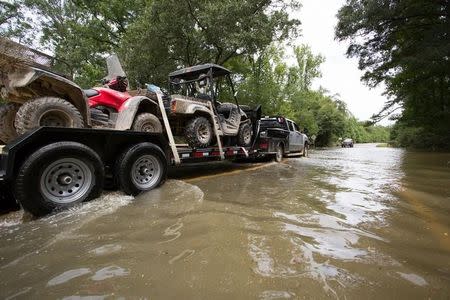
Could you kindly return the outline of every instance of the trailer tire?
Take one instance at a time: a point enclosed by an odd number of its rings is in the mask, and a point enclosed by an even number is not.
[[[115,177],[117,186],[124,192],[127,194],[135,196],[142,192],[151,190],[163,184],[167,177],[168,162],[165,155],[161,148],[154,144],[146,142],[134,145],[123,152],[123,153],[117,162],[115,168]]]
[[[28,157],[19,169],[15,182],[14,193],[17,200],[25,210],[36,216],[40,216],[45,215],[57,210],[64,209],[85,201],[98,197],[102,192],[104,177],[104,166],[98,154],[90,148],[82,144],[74,142],[56,142],[43,147],[36,151]]]
[[[156,133],[162,133],[162,127],[161,123],[158,118],[154,115],[150,113],[142,113],[138,115],[137,115],[133,123],[132,128],[133,131],[145,132]]]
[[[190,147],[195,148],[204,148],[208,147],[211,143],[213,135],[213,132],[211,122],[207,118],[199,116],[201,117],[195,117],[187,122],[185,130],[185,136],[188,143]]]
[[[20,105],[15,103],[9,103],[0,105],[0,140],[4,142],[4,143],[8,143],[17,137],[17,133],[16,129],[14,125],[16,114],[19,109]]]
[[[84,122],[81,114],[75,106],[69,102],[63,99],[55,97],[43,97],[25,102],[18,111],[15,120],[15,124],[18,134],[23,134],[28,131],[41,126],[63,127],[76,128],[80,128],[84,127]]]

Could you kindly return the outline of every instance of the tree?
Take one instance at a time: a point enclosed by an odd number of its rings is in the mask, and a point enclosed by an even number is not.
[[[86,87],[90,86],[101,79],[105,74],[105,66],[104,57],[117,51],[123,37],[129,24],[133,22],[147,1],[143,0],[131,0],[126,2],[117,0],[106,1],[96,0],[22,0],[14,2],[14,11],[8,31],[8,36],[15,38],[33,47],[37,44],[52,52],[59,63],[54,67],[61,72],[73,76],[76,82]],[[41,28],[38,32],[32,28]],[[24,15],[31,16],[24,20]],[[18,26],[22,23],[29,26]],[[22,22],[17,25],[17,20]]]
[[[240,56],[251,56],[262,51],[273,42],[282,42],[296,34],[300,21],[289,18],[288,8],[297,8],[299,5],[297,0],[284,1],[280,0],[234,0],[222,1],[200,0],[196,1],[158,0],[145,8],[145,12],[130,28],[123,44],[122,52],[130,69],[134,70],[132,76],[139,81],[148,80],[161,84],[167,80],[159,76],[177,67],[186,66],[209,62],[220,64],[225,64],[233,58]],[[139,44],[139,51],[131,50]]]
[[[346,4],[341,8],[338,14],[339,21],[336,31],[336,37],[340,40],[350,40],[350,45],[347,51],[347,56],[359,58],[359,68],[366,71],[363,78],[370,86],[375,86],[383,82],[387,85],[386,94],[389,99],[382,111],[372,117],[375,122],[389,115],[398,105],[404,110],[398,117],[398,122],[403,125],[397,128],[417,128],[409,132],[423,133],[428,136],[427,142],[421,145],[450,148],[450,79],[449,65],[450,49],[450,26],[449,22],[450,8],[448,1],[440,0],[431,1],[425,0],[347,0]]]
[[[23,5],[22,1],[4,1],[0,0],[0,36],[7,37],[14,37],[20,41],[29,42],[29,40],[25,40],[25,33],[33,29],[30,24],[31,20],[25,16]]]

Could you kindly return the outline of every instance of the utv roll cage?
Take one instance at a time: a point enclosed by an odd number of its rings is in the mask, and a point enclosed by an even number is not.
[[[209,97],[205,100],[211,100],[216,108],[218,104],[218,98],[219,82],[214,80],[221,77],[225,77],[228,84],[231,88],[231,92],[236,103],[239,106],[233,82],[231,78],[231,71],[219,65],[209,63],[207,64],[198,65],[171,72],[169,75],[169,86],[170,94],[174,94],[182,85],[186,86],[188,93],[193,94],[195,87],[195,83],[205,79],[209,80],[209,86],[205,86],[208,90],[205,96]]]

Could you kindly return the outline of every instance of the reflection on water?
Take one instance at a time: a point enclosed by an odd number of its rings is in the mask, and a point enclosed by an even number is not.
[[[270,164],[265,167],[249,165],[242,167],[230,163],[195,166],[171,170],[172,178],[163,187],[134,199],[118,193],[108,194],[97,200],[49,217],[30,221],[19,212],[0,218],[0,298],[22,298],[103,299],[107,298],[266,299],[327,298],[391,298],[395,295],[406,298],[447,298],[450,291],[450,184],[450,155],[408,152],[399,149],[377,148],[373,145],[358,145],[354,148],[312,151],[310,158],[293,158],[279,164]]]

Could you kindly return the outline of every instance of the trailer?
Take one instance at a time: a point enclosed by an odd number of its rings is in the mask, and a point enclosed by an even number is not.
[[[158,102],[162,114],[164,133],[155,133],[102,129],[80,128],[41,127],[27,133],[2,148],[0,155],[0,201],[2,207],[18,205],[33,215],[40,216],[78,204],[98,197],[106,185],[121,190],[127,194],[134,195],[156,188],[165,182],[169,165],[173,165],[222,160],[233,160],[258,156],[259,149],[254,149],[254,143],[251,147],[223,146],[215,123],[214,129],[217,146],[199,149],[190,148],[186,145],[179,145],[175,143],[163,102],[161,94],[157,94]]]

